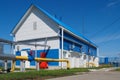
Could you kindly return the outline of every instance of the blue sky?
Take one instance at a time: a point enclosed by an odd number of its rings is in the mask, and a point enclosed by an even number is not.
[[[54,16],[56,15],[59,20],[60,18],[61,16],[62,18],[62,22],[63,22],[68,25],[75,29],[77,31],[83,34],[89,39],[99,46],[100,56],[118,56],[118,53],[120,53],[120,18],[120,0],[0,0],[0,38],[2,38],[12,40],[12,37],[10,37],[10,33],[17,23],[19,21],[31,4],[36,4]],[[84,29],[83,27],[84,25]]]

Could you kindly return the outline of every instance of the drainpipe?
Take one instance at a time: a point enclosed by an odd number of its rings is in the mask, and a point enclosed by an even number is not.
[[[62,32],[61,37],[61,45],[62,43],[61,48],[61,59],[63,59],[63,48],[64,36],[64,30],[65,29],[61,28],[61,34]],[[63,62],[61,62],[61,66],[63,69]]]
[[[99,48],[97,46],[97,52],[98,64],[97,66],[99,66]]]
[[[37,58],[37,51],[36,40],[35,43],[35,58]],[[35,62],[36,66],[36,70],[40,70],[38,69],[39,67],[39,62]]]
[[[7,60],[4,60],[4,68],[6,74],[7,72]]]
[[[99,59],[99,48],[97,46],[97,56]]]

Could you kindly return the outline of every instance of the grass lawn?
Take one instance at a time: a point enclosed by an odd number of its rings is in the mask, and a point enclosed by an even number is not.
[[[120,68],[118,68],[114,71],[120,71]]]
[[[43,80],[47,78],[50,78],[64,76],[73,75],[77,73],[81,74],[79,73],[84,72],[88,72],[90,71],[86,68],[73,68],[75,69],[64,70],[66,69],[54,70],[44,70],[36,71],[36,70],[24,72],[16,72],[4,74],[0,74],[0,80],[38,80],[36,79],[40,80]]]

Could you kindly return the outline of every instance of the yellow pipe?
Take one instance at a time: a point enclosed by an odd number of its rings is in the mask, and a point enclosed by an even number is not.
[[[12,61],[12,66],[10,71],[13,72],[15,69],[15,60]]]
[[[66,59],[57,59],[45,58],[35,58],[35,61],[41,61],[54,62],[67,62],[67,69],[71,68],[70,67],[70,62]],[[16,56],[16,60],[28,60],[28,57],[26,56]]]
[[[65,59],[56,59],[44,58],[35,58],[36,61],[42,61],[55,62],[67,62],[67,69],[70,69],[70,64],[69,60]]]
[[[56,62],[67,62],[69,60],[65,59],[57,59],[45,58],[35,58],[36,61],[43,61]]]
[[[90,62],[85,64],[90,65],[92,65],[92,67],[96,67],[96,65],[94,63]]]
[[[16,56],[16,60],[28,60],[28,57],[24,56]]]
[[[71,62],[67,61],[67,69],[70,69],[70,63]]]

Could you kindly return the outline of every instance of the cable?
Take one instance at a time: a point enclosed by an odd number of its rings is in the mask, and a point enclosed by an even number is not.
[[[110,24],[106,26],[105,26],[100,30],[91,36],[91,38],[94,38],[95,37],[100,33],[111,27],[113,27],[111,26],[120,20],[120,17],[115,20]]]

